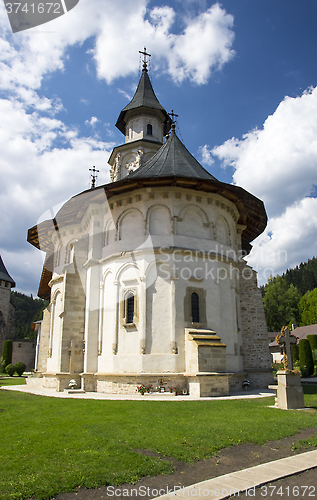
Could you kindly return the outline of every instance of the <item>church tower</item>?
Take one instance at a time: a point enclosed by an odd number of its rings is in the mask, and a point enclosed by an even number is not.
[[[114,148],[109,159],[111,181],[114,182],[124,178],[143,164],[163,145],[163,138],[169,131],[171,124],[170,117],[158,100],[154,92],[148,73],[146,57],[151,55],[146,53],[146,47],[143,52],[140,53],[144,55],[142,74],[136,91],[130,103],[122,109],[115,126],[122,132],[125,137],[125,143]]]
[[[9,274],[0,255],[0,357],[1,357],[3,342],[5,340],[14,338],[14,307],[10,300],[11,292],[11,288],[15,288],[15,282]]]

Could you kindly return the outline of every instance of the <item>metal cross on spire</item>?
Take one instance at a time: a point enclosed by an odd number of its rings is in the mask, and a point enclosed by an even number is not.
[[[143,70],[146,71],[147,71],[147,61],[146,57],[151,57],[151,54],[148,54],[146,51],[146,47],[144,47],[144,51],[140,51],[138,52],[144,56],[143,59]]]
[[[92,172],[91,175],[91,188],[95,188],[97,177],[97,173],[99,173],[99,170],[96,169],[94,165],[93,168],[91,168],[88,170]]]
[[[179,116],[178,115],[174,113],[173,108],[171,112],[172,113],[168,113],[169,115],[172,119],[172,131],[176,132],[175,131],[175,118]]]

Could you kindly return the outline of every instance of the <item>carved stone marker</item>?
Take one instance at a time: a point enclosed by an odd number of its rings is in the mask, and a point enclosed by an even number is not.
[[[296,342],[296,337],[292,335],[287,327],[283,327],[280,336],[279,334],[276,338],[277,343],[282,347],[284,354],[283,361],[284,365],[284,369],[277,372],[278,383],[277,390],[277,407],[283,409],[295,409],[304,407],[304,401],[303,390],[301,384],[300,374],[296,372],[292,371],[293,367],[291,348],[291,344]]]

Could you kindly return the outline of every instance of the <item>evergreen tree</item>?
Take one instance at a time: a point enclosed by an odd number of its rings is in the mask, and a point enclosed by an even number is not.
[[[13,345],[12,340],[5,340],[3,343],[2,351],[1,364],[1,369],[0,371],[4,372],[6,366],[12,363],[12,357]]]
[[[300,339],[299,344],[299,361],[301,373],[303,377],[308,377],[314,374],[314,363],[313,359],[312,352],[309,341],[306,339]]]

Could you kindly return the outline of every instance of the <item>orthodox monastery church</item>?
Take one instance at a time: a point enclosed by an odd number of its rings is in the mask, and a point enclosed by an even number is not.
[[[134,393],[140,384],[166,388],[177,386],[195,396],[226,395],[240,389],[246,378],[252,387],[266,387],[272,380],[267,334],[261,294],[257,286],[256,274],[241,258],[251,250],[250,242],[264,231],[267,221],[266,212],[262,202],[242,188],[219,181],[199,164],[176,135],[173,113],[168,114],[156,97],[144,62],[142,74],[135,94],[130,103],[121,111],[116,125],[125,137],[125,144],[115,147],[109,158],[111,183],[89,189],[67,201],[54,218],[31,228],[28,233],[28,242],[47,253],[38,294],[51,301],[42,321],[37,377],[33,382],[62,391],[73,378],[83,390],[111,393]]]

